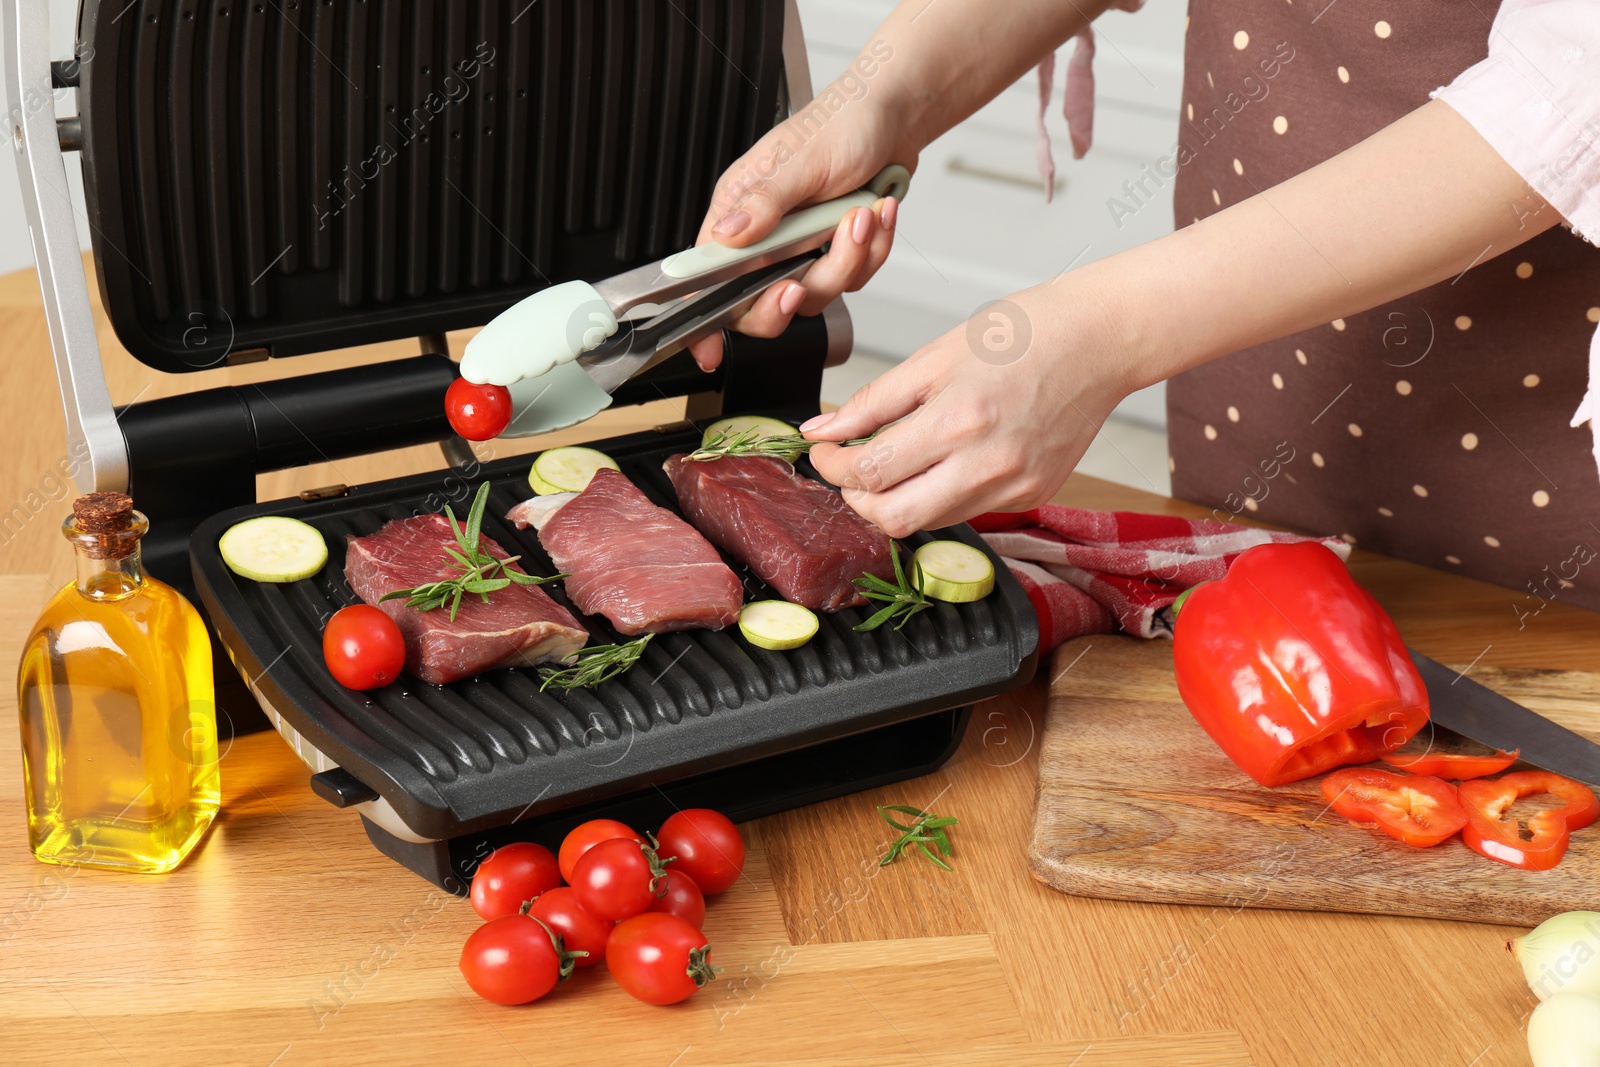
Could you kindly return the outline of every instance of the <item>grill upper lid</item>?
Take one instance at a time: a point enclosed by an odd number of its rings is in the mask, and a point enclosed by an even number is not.
[[[602,278],[692,244],[717,176],[773,123],[781,105],[783,0],[709,0],[692,6],[661,0],[546,0],[542,4],[389,0],[342,4],[140,0],[132,5],[83,0],[81,89],[87,206],[104,305],[121,342],[145,364],[167,371],[198,370],[250,349],[275,357],[475,326],[552,281]]]

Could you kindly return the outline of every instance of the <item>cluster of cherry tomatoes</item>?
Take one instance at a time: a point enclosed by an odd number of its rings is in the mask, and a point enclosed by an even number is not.
[[[465,943],[459,967],[470,988],[489,1001],[509,1005],[529,1003],[546,995],[575,969],[605,964],[621,986],[635,998],[660,1006],[680,1002],[711,980],[717,969],[709,961],[710,947],[702,931],[706,899],[730,888],[742,873],[745,851],[738,829],[724,815],[708,809],[684,809],[669,817],[654,838],[613,819],[588,820],[565,837],[557,855],[533,842],[503,846],[485,859],[474,874],[470,895],[474,909],[487,921]]]

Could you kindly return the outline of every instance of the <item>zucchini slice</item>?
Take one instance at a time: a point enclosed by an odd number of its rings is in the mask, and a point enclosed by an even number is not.
[[[746,639],[758,647],[773,650],[789,650],[803,646],[818,632],[819,624],[817,616],[805,607],[784,601],[768,600],[749,603],[742,608],[739,617],[739,627]]]
[[[616,461],[609,456],[595,449],[579,446],[564,446],[545,451],[534,460],[529,477],[530,486],[538,496],[569,492],[581,492],[586,488],[598,469],[621,470]]]
[[[961,603],[976,601],[988,595],[994,589],[995,571],[989,557],[979,550],[961,542],[945,540],[930,542],[917,549],[913,556],[913,575],[920,569],[921,578],[920,589],[928,597],[946,602]]]
[[[328,560],[326,541],[315,528],[299,520],[281,516],[265,516],[246,520],[229,528],[219,540],[219,551],[227,567],[243,577],[262,582],[285,583],[301,580],[317,574]]]

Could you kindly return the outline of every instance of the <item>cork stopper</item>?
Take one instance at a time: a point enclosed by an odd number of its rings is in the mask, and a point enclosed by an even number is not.
[[[73,512],[79,526],[84,531],[90,533],[113,533],[126,530],[132,525],[133,501],[128,495],[117,492],[96,492],[78,498],[74,501]]]
[[[137,548],[142,529],[136,529],[136,521],[142,518],[135,512],[131,497],[121,492],[96,492],[77,498],[73,504],[73,515],[79,534],[86,535],[81,541],[91,559],[115,560],[125,558]]]

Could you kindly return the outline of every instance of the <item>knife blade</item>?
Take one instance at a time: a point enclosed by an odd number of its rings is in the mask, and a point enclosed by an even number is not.
[[[1410,649],[1413,660],[1425,684],[1430,699],[1430,717],[1433,723],[1498,750],[1521,749],[1521,759],[1538,767],[1600,788],[1600,745],[1561,726],[1462,674]]]

